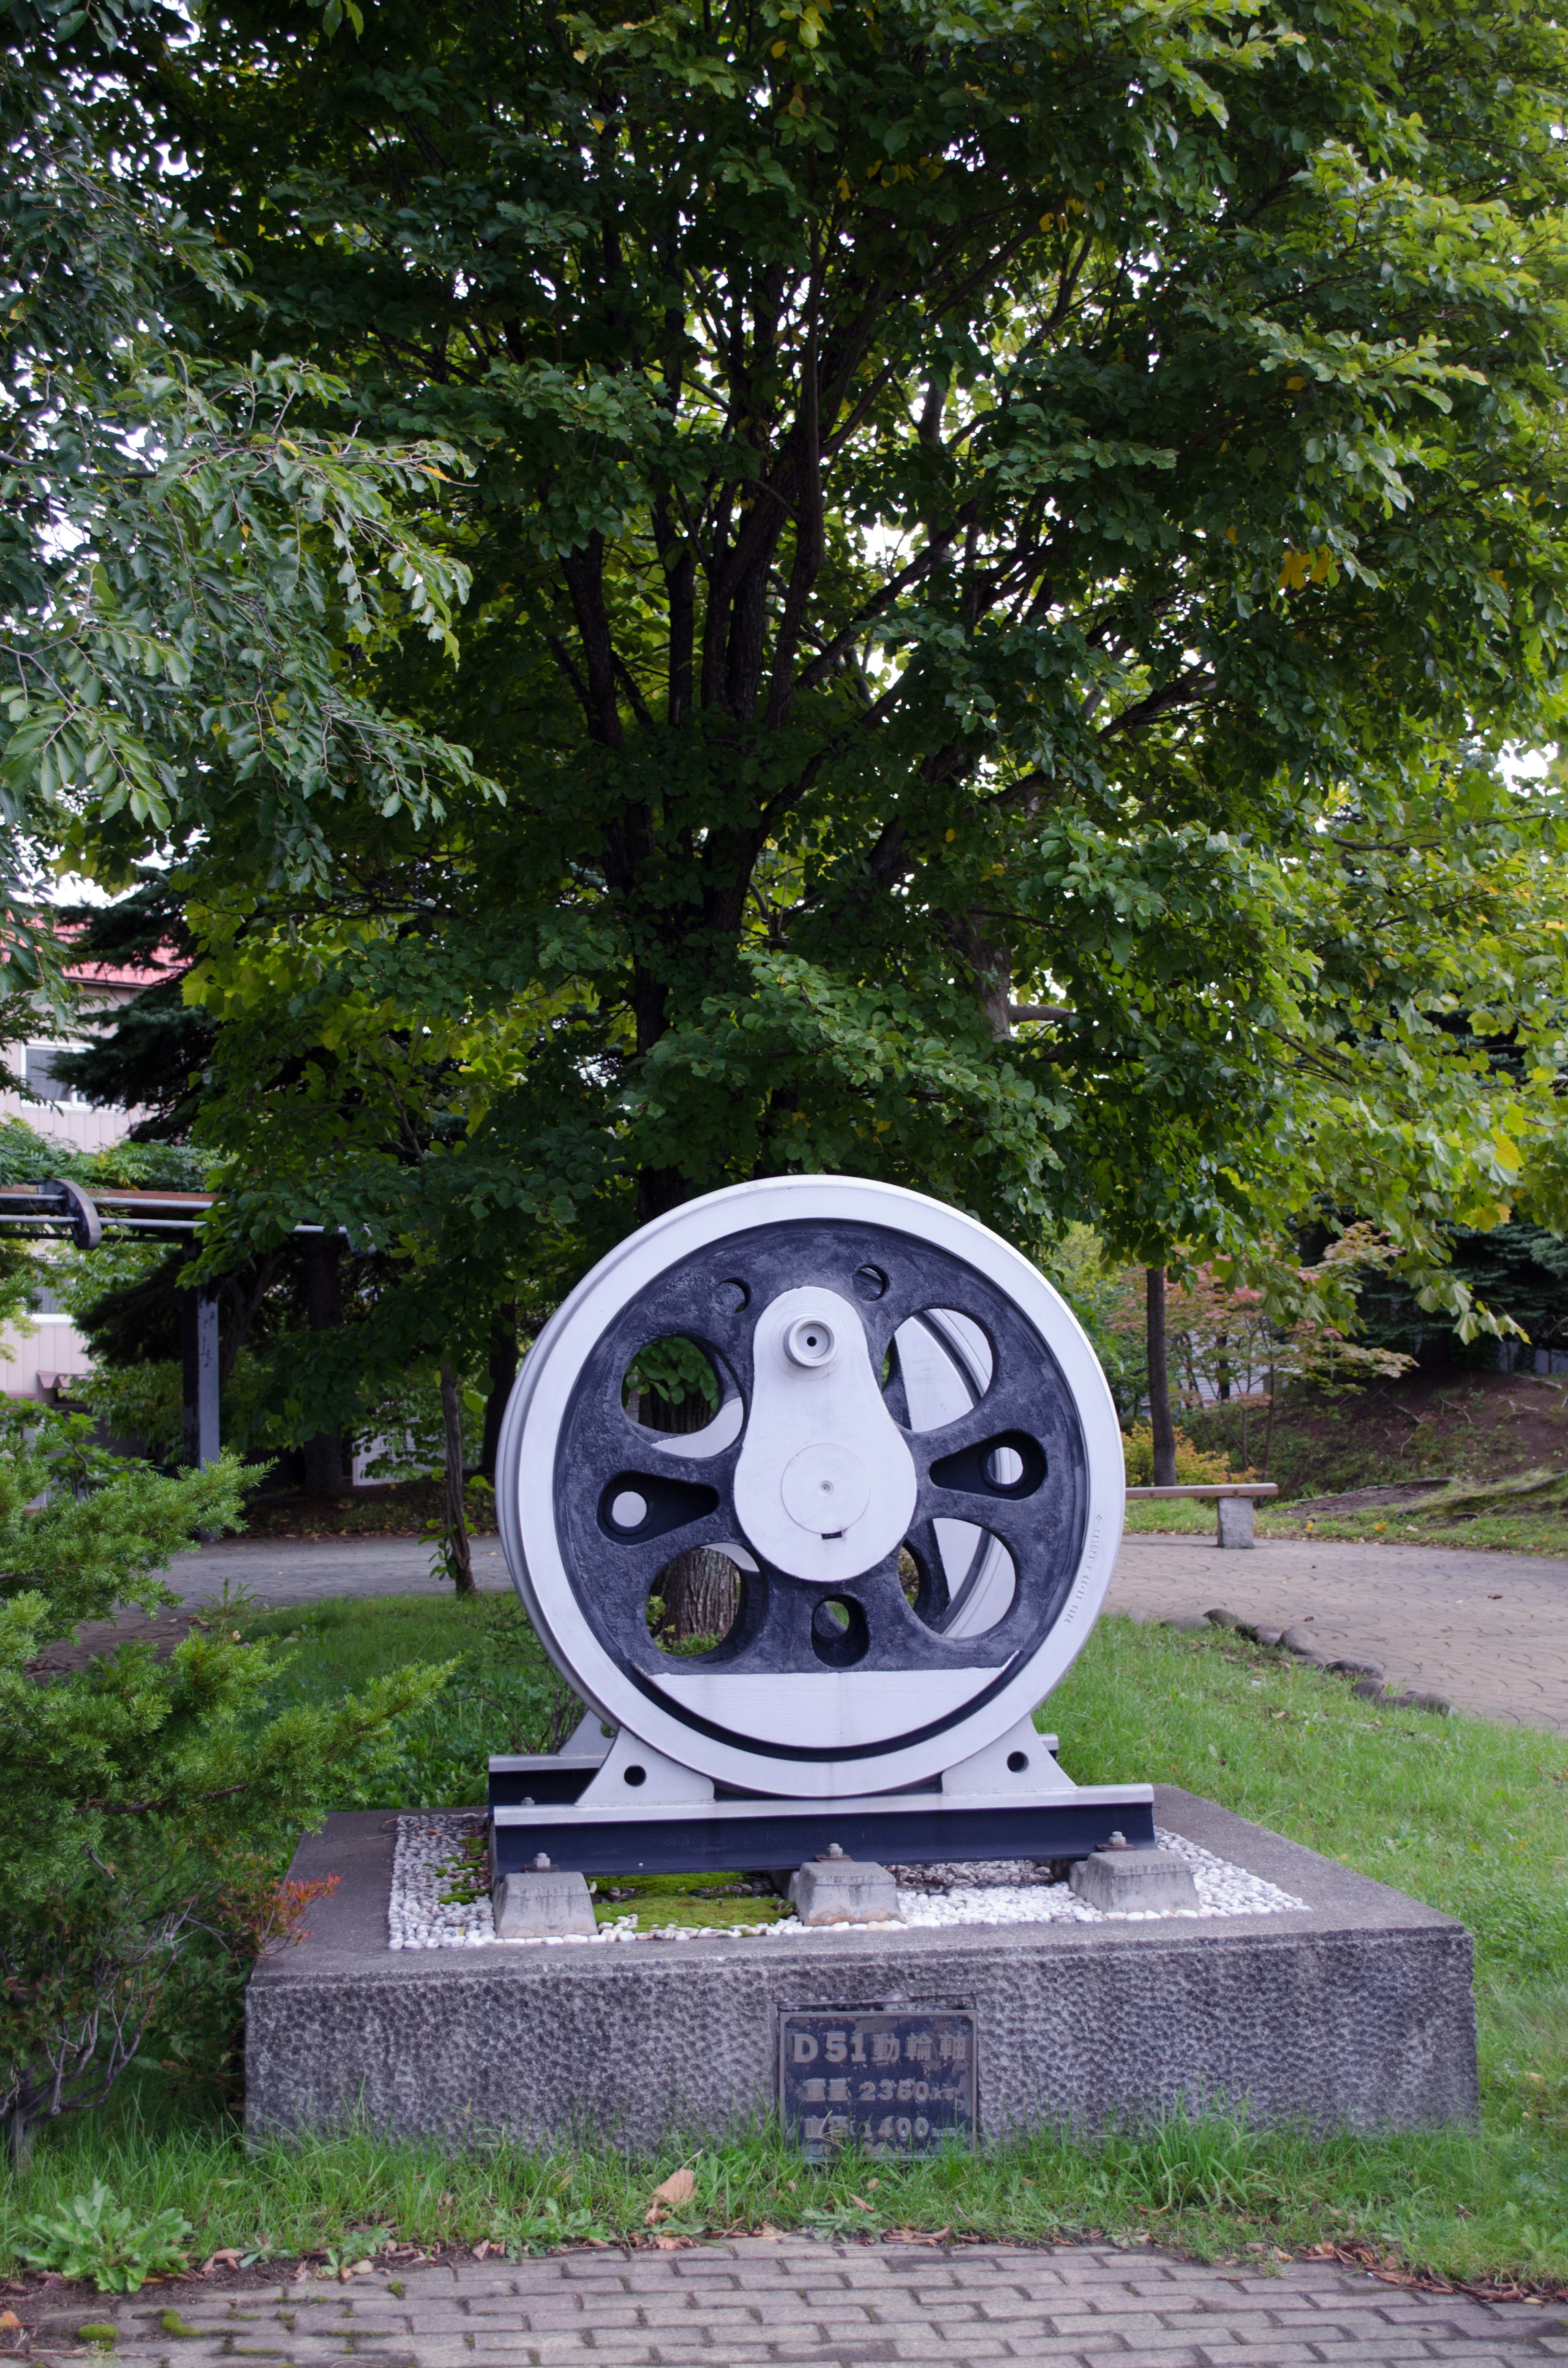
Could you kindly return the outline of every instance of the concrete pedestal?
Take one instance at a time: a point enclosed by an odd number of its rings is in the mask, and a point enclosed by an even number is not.
[[[1221,1549],[1252,1549],[1255,1545],[1255,1502],[1249,1497],[1219,1498],[1217,1505],[1217,1543]]]
[[[1049,2122],[1088,2128],[1212,2104],[1242,2106],[1262,2123],[1301,2118],[1321,2127],[1397,2128],[1473,2120],[1478,2103],[1470,1937],[1454,1920],[1178,1789],[1157,1788],[1156,1822],[1308,1902],[1307,1911],[1199,1920],[923,1929],[850,1927],[779,1938],[391,1952],[386,1915],[397,1819],[376,1812],[335,1816],[295,1856],[295,1879],[341,1874],[340,1889],[311,1909],[309,1939],[264,1960],[247,1991],[246,2123],[250,2134],[335,2128],[356,2117],[385,2133],[470,2140],[490,2131],[530,2142],[585,2123],[628,2146],[651,2146],[672,2128],[716,2134],[775,2102],[779,2014],[805,2007],[971,2010],[977,2018],[980,2132],[988,2138]]]

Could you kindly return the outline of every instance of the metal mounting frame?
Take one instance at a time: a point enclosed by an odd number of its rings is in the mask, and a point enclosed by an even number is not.
[[[893,1865],[974,1861],[1048,1861],[1088,1857],[1119,1831],[1134,1846],[1153,1845],[1154,1832],[1151,1788],[1086,1788],[1072,1801],[1030,1804],[998,1800],[950,1804],[938,1794],[883,1795],[834,1802],[722,1801],[649,1815],[498,1808],[491,1818],[492,1880],[532,1867],[541,1850],[557,1865],[591,1876],[670,1873],[767,1872],[799,1866],[837,1843],[848,1857]]]
[[[1059,1768],[1056,1735],[1038,1733],[1028,1719],[926,1789],[824,1803],[724,1794],[710,1782],[649,1750],[624,1730],[609,1740],[590,1714],[557,1756],[497,1755],[489,1761],[490,1846],[493,1880],[533,1865],[540,1850],[557,1865],[587,1874],[783,1870],[839,1846],[849,1856],[898,1864],[978,1860],[1063,1861],[1087,1856],[1119,1832],[1133,1845],[1153,1843],[1153,1793],[1148,1785],[1079,1787]]]

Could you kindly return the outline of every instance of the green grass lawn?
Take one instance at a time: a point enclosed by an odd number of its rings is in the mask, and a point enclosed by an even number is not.
[[[1019,2239],[1083,2235],[1157,2239],[1214,2257],[1357,2241],[1452,2277],[1568,2283],[1568,1856],[1563,1823],[1568,1746],[1552,1735],[1361,1704],[1342,1682],[1218,1632],[1187,1634],[1107,1619],[1040,1718],[1062,1733],[1063,1762],[1080,1781],[1174,1781],[1464,1918],[1475,1937],[1483,2081],[1482,2128],[1376,2138],[1252,2130],[1221,2119],[1075,2145],[1057,2133],[903,2168],[854,2159],[808,2170],[768,2127],[739,2132],[720,2145],[673,2135],[655,2157],[628,2159],[602,2146],[479,2145],[459,2156],[358,2135],[246,2152],[233,2123],[167,2086],[154,2061],[124,2081],[110,2109],[45,2133],[31,2169],[12,2178],[0,2204],[0,2259],[11,2259],[22,2218],[103,2179],[140,2215],[173,2206],[194,2223],[198,2248],[268,2246],[282,2255],[385,2233],[426,2243],[641,2237],[652,2187],[683,2161],[698,2178],[692,2204],[666,2226],[716,2231],[769,2225],[832,2234],[947,2228]],[[251,1632],[301,1637],[283,1691],[338,1691],[405,1656],[457,1662],[448,1699],[374,1805],[460,1804],[481,1796],[483,1756],[568,1716],[562,1688],[510,1602],[401,1598],[252,1620]]]
[[[359,1791],[344,1798],[342,1807],[481,1804],[485,1801],[488,1754],[558,1749],[582,1713],[582,1706],[551,1665],[510,1591],[460,1599],[448,1592],[380,1599],[333,1599],[281,1611],[244,1616],[240,1630],[247,1638],[295,1645],[290,1664],[269,1700],[278,1710],[293,1702],[333,1701],[382,1672],[412,1661],[452,1665],[449,1683],[430,1709],[407,1725],[405,1748],[392,1777],[373,1793]]]

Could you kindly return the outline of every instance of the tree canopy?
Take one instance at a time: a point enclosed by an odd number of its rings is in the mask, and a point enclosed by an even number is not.
[[[1555,732],[1562,672],[1562,36],[1544,8],[973,6],[767,0],[619,10],[379,2],[348,23],[297,6],[135,20],[93,119],[120,154],[175,148],[187,218],[245,272],[244,311],[188,282],[165,304],[210,356],[264,348],[311,434],[363,437],[401,530],[435,557],[424,580],[472,587],[458,643],[349,631],[356,695],[467,757],[435,801],[409,795],[345,742],[275,794],[247,748],[213,746],[155,827],[206,954],[189,986],[218,1026],[204,1126],[229,1160],[231,1249],[309,1212],[351,1227],[401,1264],[403,1334],[438,1337],[687,1193],[755,1173],[841,1167],[914,1181],[1028,1238],[1077,1217],[1140,1257],[1187,1239],[1235,1253],[1324,1205],[1377,1218],[1425,1280],[1452,1223],[1493,1224],[1522,1197],[1553,1223],[1563,991],[1558,798],[1509,782],[1498,752]],[[81,860],[124,864],[135,833],[82,801]]]
[[[148,30],[147,0],[80,8],[54,0],[11,0],[0,21],[0,457],[6,495],[0,542],[0,785],[13,852],[6,900],[15,954],[48,956],[53,933],[36,929],[39,882],[17,856],[82,852],[112,879],[140,854],[200,829],[208,795],[242,795],[263,817],[274,860],[287,865],[301,808],[351,776],[379,803],[438,804],[441,782],[472,779],[465,752],[369,702],[356,674],[356,658],[410,625],[442,638],[466,586],[461,569],[413,533],[398,504],[455,460],[446,449],[403,440],[392,451],[344,434],[317,433],[291,414],[332,404],[335,382],[274,354],[209,362],[175,317],[196,291],[223,313],[248,314],[233,258],[178,207],[156,156],[120,154],[91,107],[129,33]]]

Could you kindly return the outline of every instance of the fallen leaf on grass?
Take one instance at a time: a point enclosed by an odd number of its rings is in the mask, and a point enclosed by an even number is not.
[[[653,2201],[677,2209],[689,2202],[695,2192],[696,2183],[695,2175],[689,2168],[683,2167],[673,2173],[653,2191]]]
[[[858,2209],[869,2214],[874,2210],[874,2206],[869,2203],[851,2191],[847,2200]]]
[[[772,2242],[783,2240],[783,2233],[778,2227],[768,2222],[763,2222],[756,2232],[760,2240]]]
[[[685,2249],[695,2244],[695,2239],[687,2237],[676,2235],[657,2235],[653,2240],[655,2248],[661,2250]]]

